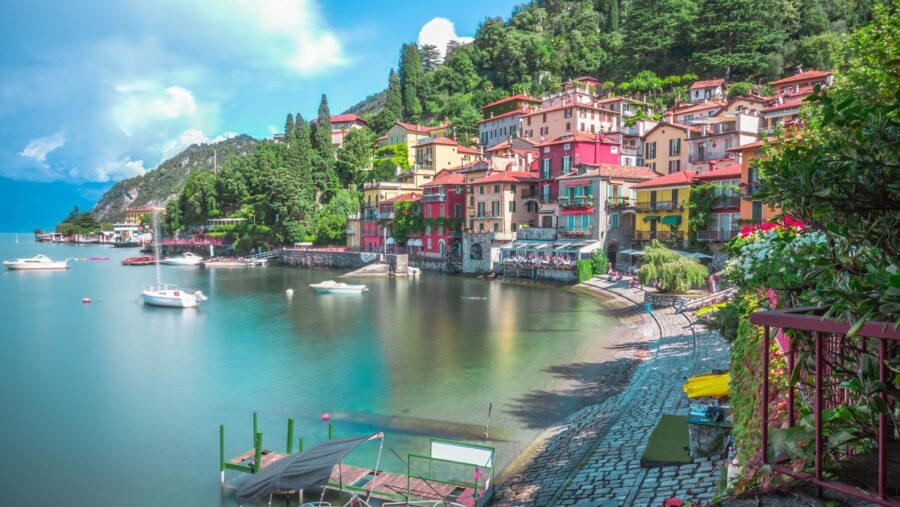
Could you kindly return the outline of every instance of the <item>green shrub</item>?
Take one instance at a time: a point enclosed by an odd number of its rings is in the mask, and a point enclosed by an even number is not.
[[[593,278],[593,267],[592,260],[585,259],[581,259],[576,261],[576,270],[578,278],[578,282],[582,283]]]
[[[591,260],[593,265],[593,273],[596,275],[600,275],[608,272],[609,270],[610,261],[609,260],[603,249],[598,249],[593,252]]]

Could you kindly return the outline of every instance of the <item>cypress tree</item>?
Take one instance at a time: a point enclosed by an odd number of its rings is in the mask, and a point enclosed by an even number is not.
[[[311,202],[314,198],[315,194],[315,182],[314,182],[311,156],[313,151],[311,144],[311,137],[309,124],[305,120],[300,113],[297,113],[294,127],[292,131],[292,135],[289,141],[286,165],[290,168],[296,171],[302,191],[303,198]]]
[[[422,107],[419,98],[419,88],[422,84],[423,72],[421,56],[415,43],[407,43],[402,46],[399,73],[403,111],[403,118],[408,121],[414,122],[418,122],[422,112]]]
[[[292,114],[288,112],[286,119],[284,129],[284,133],[286,139],[293,130],[294,126],[294,120]]]
[[[318,156],[314,158],[317,165],[316,172],[321,174],[316,176],[317,186],[319,190],[325,190],[336,186],[336,179],[334,171],[335,159],[332,143],[332,128],[330,118],[330,113],[327,102],[327,97],[323,93],[318,110],[318,117],[313,131],[312,144],[315,151]]]

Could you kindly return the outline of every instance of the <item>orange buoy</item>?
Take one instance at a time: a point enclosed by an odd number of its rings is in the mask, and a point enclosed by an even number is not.
[[[82,302],[86,304],[89,303],[93,302],[92,301],[90,298],[86,297],[82,299]]]

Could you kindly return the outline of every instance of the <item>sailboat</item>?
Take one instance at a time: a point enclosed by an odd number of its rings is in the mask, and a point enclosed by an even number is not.
[[[164,307],[185,308],[194,308],[199,306],[199,303],[208,299],[201,291],[185,291],[172,284],[162,284],[160,280],[161,275],[160,271],[159,262],[157,260],[156,265],[157,282],[156,286],[146,289],[141,292],[142,298],[145,305]],[[158,216],[155,212],[153,216],[155,238],[159,238],[158,231]],[[159,242],[154,240],[155,246],[155,258],[159,260]]]

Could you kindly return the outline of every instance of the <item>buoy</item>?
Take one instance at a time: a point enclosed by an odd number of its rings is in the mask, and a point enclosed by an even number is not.
[[[330,414],[328,413],[324,413],[322,416],[322,421],[324,421],[326,422],[330,420]]]
[[[292,296],[294,292],[292,288],[288,288],[285,292],[285,293],[288,297]]]
[[[82,302],[86,304],[89,303],[93,302],[92,301],[90,298],[86,297],[82,299]]]

